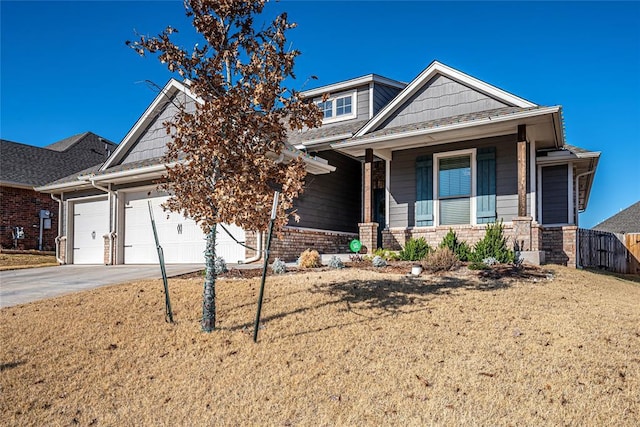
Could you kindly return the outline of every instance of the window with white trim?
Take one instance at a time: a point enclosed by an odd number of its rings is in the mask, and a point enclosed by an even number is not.
[[[356,117],[355,105],[356,103],[356,93],[355,91],[348,95],[330,98],[325,101],[318,102],[317,104],[323,113],[323,123],[350,119]]]
[[[434,197],[437,220],[436,225],[452,225],[475,224],[475,172],[475,149],[471,150],[463,150],[447,153],[438,153],[434,155],[434,176],[435,180]]]

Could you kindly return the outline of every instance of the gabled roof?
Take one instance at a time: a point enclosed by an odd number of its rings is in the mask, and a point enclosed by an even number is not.
[[[119,163],[126,155],[135,144],[140,136],[155,119],[176,93],[181,92],[190,97],[197,102],[202,102],[188,89],[186,85],[174,79],[170,79],[146,110],[129,131],[119,145],[117,149],[102,166],[100,170],[105,170]]]
[[[449,78],[501,102],[509,106],[523,108],[529,108],[536,107],[537,105],[464,73],[447,66],[437,61],[434,61],[410,83],[388,104],[374,117],[354,135],[358,137],[376,129],[381,125],[395,112],[436,75],[441,75]]]
[[[606,231],[614,233],[619,233],[623,234],[630,233],[640,233],[640,200],[632,205],[621,211],[593,227],[594,230]]]
[[[14,187],[29,188],[47,183],[87,168],[104,162],[109,152],[115,148],[115,144],[91,132],[85,132],[62,140],[45,147],[37,147],[5,140],[0,140],[0,183]]]

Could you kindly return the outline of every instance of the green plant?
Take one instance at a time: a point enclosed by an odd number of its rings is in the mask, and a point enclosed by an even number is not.
[[[460,261],[468,261],[472,251],[468,244],[464,241],[459,241],[455,232],[450,228],[449,231],[445,236],[442,241],[439,245],[439,248],[449,248],[457,256]]]
[[[272,262],[271,268],[274,274],[284,274],[286,271],[286,266],[285,262],[278,258],[276,258],[273,263]]]
[[[438,247],[435,251],[428,254],[425,259],[426,264],[428,269],[433,272],[442,271],[447,271],[459,266],[460,261],[457,256],[452,250],[447,247]]]
[[[396,251],[393,251],[388,249],[378,248],[373,252],[373,256],[379,256],[387,261],[396,261],[400,259],[400,257]]]
[[[306,250],[302,252],[298,260],[299,267],[304,268],[315,268],[321,266],[321,262],[319,253],[315,250],[306,249]]]
[[[487,224],[485,235],[482,240],[476,243],[471,257],[471,261],[478,262],[483,262],[484,259],[494,258],[500,263],[510,263],[515,261],[515,253],[507,247],[507,240],[504,235],[504,231],[502,221],[494,223]]]
[[[401,260],[410,261],[415,261],[422,260],[432,249],[423,237],[417,239],[411,238],[406,241],[405,246],[402,250],[399,255]]]
[[[344,264],[340,258],[339,258],[335,255],[333,255],[330,259],[328,263],[328,266],[332,269],[341,269],[345,267]]]

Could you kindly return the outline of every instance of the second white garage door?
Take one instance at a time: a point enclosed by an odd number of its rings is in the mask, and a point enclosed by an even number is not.
[[[108,199],[99,199],[79,200],[73,202],[73,264],[104,264],[104,235],[109,232],[109,208]]]
[[[151,202],[160,244],[162,247],[166,263],[203,263],[206,237],[199,226],[193,221],[178,213],[163,210],[161,204],[167,200],[168,196],[162,193],[145,191],[126,194],[126,202],[124,212],[124,264],[147,264],[158,263],[158,258],[150,220],[147,200]],[[218,231],[216,253],[223,257],[227,263],[234,263],[245,260],[245,250],[225,233]],[[243,230],[234,226],[226,226],[238,241],[244,242],[245,234]]]

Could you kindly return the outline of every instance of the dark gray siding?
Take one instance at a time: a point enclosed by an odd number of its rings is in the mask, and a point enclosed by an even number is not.
[[[317,175],[307,175],[304,194],[294,203],[294,209],[297,209],[300,216],[300,222],[290,221],[289,225],[293,226],[333,231],[358,232],[358,226],[361,216],[361,163],[338,153],[329,151],[324,151],[318,154],[328,160],[331,165],[336,166],[336,171],[329,174]]]
[[[507,105],[441,75],[437,75],[428,82],[377,129],[394,127],[471,113],[504,107]]]
[[[378,113],[385,106],[402,90],[400,89],[385,85],[374,83],[373,94],[374,99],[373,104],[373,113],[374,115]]]
[[[194,101],[184,93],[177,93],[159,112],[157,116],[142,134],[122,161],[121,164],[125,164],[147,159],[162,157],[166,151],[166,146],[172,137],[166,133],[164,122],[172,119],[179,110],[179,105],[186,105],[188,110],[192,111],[196,108]]]
[[[389,220],[391,227],[410,227],[415,225],[415,200],[416,194],[415,171],[415,162],[417,157],[430,154],[474,148],[489,147],[496,147],[496,209],[499,220],[510,221],[517,215],[517,165],[516,134],[507,136],[497,137],[408,150],[394,151],[391,163]],[[530,194],[528,194],[528,210],[530,210]]]
[[[542,198],[542,224],[564,224],[568,222],[568,165],[550,166],[541,168]]]

